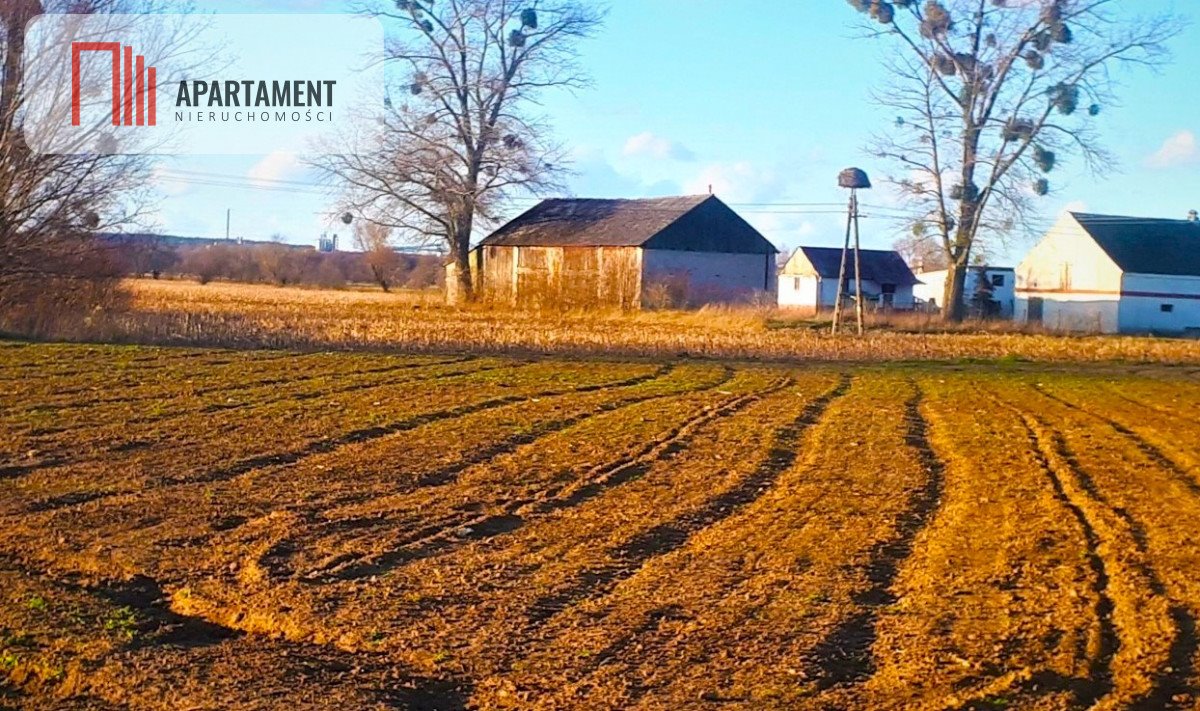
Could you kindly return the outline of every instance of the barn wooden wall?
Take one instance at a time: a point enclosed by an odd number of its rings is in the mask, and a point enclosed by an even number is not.
[[[483,292],[489,299],[526,306],[587,306],[600,305],[633,308],[640,304],[641,276],[641,249],[634,247],[517,247],[489,246],[483,248]]]

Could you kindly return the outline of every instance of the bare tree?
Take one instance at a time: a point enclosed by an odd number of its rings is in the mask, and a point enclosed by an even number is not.
[[[392,228],[378,223],[361,223],[355,227],[353,237],[354,244],[363,254],[363,258],[370,271],[375,282],[379,284],[384,292],[390,291],[400,264],[400,257],[391,243]]]
[[[479,227],[493,222],[506,198],[520,191],[535,193],[556,189],[566,161],[565,152],[551,140],[548,126],[535,114],[538,95],[551,88],[580,88],[586,83],[576,61],[577,42],[597,31],[604,14],[581,0],[437,0],[388,0],[364,8],[397,29],[401,37],[389,46],[388,59],[401,67],[403,100],[392,100],[384,116],[356,139],[370,147],[366,153],[345,152],[322,159],[319,167],[347,187],[346,207],[369,221],[398,230],[402,239],[422,243],[444,243],[456,264],[461,294],[473,298],[468,256],[473,232]]]
[[[26,118],[28,98],[34,86],[61,85],[61,80],[40,75],[26,60],[27,51],[40,52],[38,44],[27,47],[26,25],[34,16],[44,13],[89,14],[113,18],[113,23],[127,22],[120,13],[156,10],[155,0],[5,0],[0,3],[0,57],[3,74],[0,78],[0,313],[34,312],[67,305],[64,294],[86,294],[97,297],[112,290],[105,287],[119,273],[120,261],[112,256],[110,246],[91,238],[92,233],[134,223],[147,206],[148,156],[118,153],[109,128],[101,126],[78,133],[88,150],[68,145],[66,150],[40,151],[31,148],[30,138],[52,145],[59,136],[49,136],[62,122],[38,122],[36,129]],[[162,46],[170,46],[178,37],[161,36]],[[40,67],[60,65],[56,62],[41,62]]]
[[[1100,0],[848,0],[854,8],[869,15],[870,34],[893,42],[899,51],[888,56],[888,87],[877,95],[878,102],[896,113],[895,124],[873,142],[872,153],[897,165],[901,172],[890,179],[906,200],[912,220],[940,245],[949,271],[942,316],[956,322],[964,317],[963,283],[974,252],[990,241],[1003,240],[1032,217],[1036,198],[1050,193],[1048,174],[1068,156],[1080,156],[1095,174],[1111,168],[1114,162],[1098,141],[1093,121],[1112,98],[1115,87],[1113,70],[1120,65],[1156,65],[1166,59],[1164,43],[1182,28],[1176,17],[1135,18],[1128,15],[1128,3]]]
[[[913,266],[919,271],[933,271],[947,268],[948,261],[940,234],[935,234],[923,221],[909,225],[909,231],[893,242],[893,247],[909,265]]]

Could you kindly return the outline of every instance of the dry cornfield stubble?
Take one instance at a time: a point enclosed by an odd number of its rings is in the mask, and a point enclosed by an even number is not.
[[[1189,368],[941,365],[772,365],[669,359],[639,361],[225,350],[0,343],[0,487],[0,706],[39,708],[799,709],[1200,708],[1199,616],[1200,382]]]
[[[324,348],[439,353],[464,351],[509,354],[608,355],[630,357],[700,357],[805,361],[886,361],[1008,358],[1055,362],[1104,361],[1200,364],[1200,341],[1138,337],[1054,335],[1016,332],[1010,322],[969,323],[948,332],[932,315],[872,315],[878,325],[865,338],[831,337],[823,324],[792,312],[744,308],[707,308],[692,312],[519,311],[504,307],[449,308],[442,303],[440,292],[329,291],[239,284],[138,280],[126,284],[132,298],[129,308],[96,312],[81,321],[48,324],[38,336],[61,340],[253,348]]]

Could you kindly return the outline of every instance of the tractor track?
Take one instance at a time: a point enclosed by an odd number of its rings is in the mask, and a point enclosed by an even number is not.
[[[1109,385],[1104,388],[1115,397],[1137,407],[1151,411],[1171,418],[1189,422],[1193,419],[1186,414],[1177,410],[1141,400],[1127,394],[1115,386]]]
[[[1043,387],[1033,383],[1030,388],[1043,396],[1072,410],[1094,418],[1106,424],[1128,440],[1139,450],[1156,464],[1165,470],[1194,496],[1200,497],[1200,482],[1193,478],[1183,466],[1173,460],[1158,447],[1118,421],[1046,391]]]
[[[1168,613],[1176,627],[1176,634],[1171,644],[1167,670],[1158,673],[1152,693],[1140,701],[1148,708],[1170,708],[1174,697],[1193,691],[1189,684],[1189,674],[1197,657],[1196,620],[1186,607],[1171,600]],[[1129,562],[1146,580],[1150,591],[1158,597],[1169,599],[1167,588],[1158,572],[1147,562],[1151,557],[1146,529],[1124,508],[1111,503],[1104,494],[1099,491],[1091,477],[1083,468],[1075,455],[1059,432],[1051,431],[1047,438],[1058,455],[1063,460],[1083,491],[1098,504],[1106,508],[1124,524],[1142,559]]]
[[[574,483],[545,489],[530,495],[499,503],[498,509],[482,514],[442,520],[414,532],[390,552],[346,566],[313,571],[306,577],[316,583],[328,579],[354,580],[377,575],[412,561],[432,557],[473,542],[516,531],[530,520],[574,507],[612,488],[639,478],[655,463],[684,448],[700,428],[711,422],[731,415],[766,396],[788,386],[791,379],[784,379],[760,391],[731,397],[708,407],[644,446],[634,453],[589,469]]]
[[[1149,563],[1152,557],[1145,527],[1126,509],[1113,503],[1100,491],[1092,477],[1083,467],[1061,433],[1048,427],[1043,419],[1035,415],[1023,415],[1031,426],[1041,429],[1041,437],[1061,460],[1079,488],[1087,497],[1113,515],[1126,528],[1139,557],[1125,562],[1145,578],[1148,588],[1153,595],[1168,600],[1168,611],[1176,632],[1171,644],[1166,668],[1157,673],[1153,690],[1140,702],[1147,708],[1171,708],[1176,697],[1188,697],[1196,692],[1189,680],[1190,673],[1200,656],[1200,647],[1196,635],[1197,622],[1191,611],[1171,598],[1161,576]],[[1123,427],[1105,417],[1045,392],[1035,385],[1033,390],[1073,411],[1098,419],[1124,434]],[[1129,438],[1139,448],[1152,446],[1130,431]],[[1170,464],[1169,460],[1161,461],[1156,457],[1150,457],[1176,475],[1183,474]]]
[[[718,524],[759,499],[799,458],[799,443],[805,432],[819,421],[832,402],[845,395],[851,384],[850,376],[841,375],[836,385],[807,403],[796,418],[774,431],[768,453],[755,470],[732,487],[697,507],[635,536],[620,546],[609,551],[607,557],[613,563],[583,571],[564,589],[534,601],[526,614],[533,625],[543,624],[571,607],[607,595],[623,581],[634,576],[652,559],[666,555],[680,548],[701,531]]]
[[[906,424],[905,443],[917,456],[921,466],[928,473],[924,484],[910,492],[905,510],[898,518],[895,537],[876,543],[871,549],[866,569],[869,586],[852,598],[860,610],[839,624],[815,646],[812,653],[814,664],[811,676],[820,691],[837,686],[861,683],[875,672],[872,650],[878,635],[878,623],[881,612],[897,602],[897,596],[892,589],[900,569],[911,556],[916,539],[934,517],[941,502],[945,481],[946,464],[935,452],[929,440],[929,424],[920,410],[925,395],[916,381],[909,380],[913,395],[905,402],[904,419]]]
[[[697,534],[730,518],[754,503],[777,482],[781,475],[796,465],[800,455],[800,443],[806,433],[821,421],[830,405],[847,393],[853,381],[850,376],[841,374],[836,385],[808,402],[792,421],[775,429],[767,455],[760,461],[755,470],[732,488],[672,520],[640,534],[607,552],[610,563],[594,566],[576,575],[566,588],[536,599],[526,607],[527,633],[547,627],[569,610],[609,595],[623,582],[634,577],[653,560],[680,550]],[[648,658],[653,650],[667,643],[662,628],[665,622],[689,619],[689,614],[674,605],[665,605],[646,612],[643,621],[612,641],[603,649],[579,664],[571,678],[580,681],[636,646],[638,658]],[[635,702],[649,691],[632,680],[628,691]]]
[[[1101,537],[1082,506],[1068,492],[1061,472],[1053,465],[1053,448],[1039,435],[1037,422],[1021,409],[1001,400],[1003,405],[1013,411],[1019,419],[1034,457],[1050,483],[1055,498],[1076,521],[1085,540],[1085,555],[1093,577],[1092,593],[1097,597],[1093,610],[1098,626],[1099,643],[1097,653],[1089,661],[1089,679],[1075,680],[1071,690],[1080,706],[1091,706],[1113,690],[1114,686],[1112,660],[1120,647],[1120,640],[1112,620],[1115,604],[1109,593],[1110,579],[1108,565],[1100,553]],[[1081,650],[1082,655],[1087,658],[1087,650]]]
[[[402,495],[423,489],[453,485],[463,472],[471,468],[537,443],[544,438],[576,426],[596,417],[655,400],[688,396],[716,389],[726,384],[735,373],[726,367],[717,381],[684,391],[656,394],[636,395],[608,402],[570,417],[542,422],[531,431],[517,434],[470,453],[451,464],[420,475],[411,485],[389,492],[389,496]],[[303,536],[310,546],[316,541],[344,532],[368,529],[377,530],[394,526],[384,513],[317,521],[313,511],[313,525],[304,529]],[[302,579],[310,580],[327,570],[358,560],[361,556],[349,552],[332,557],[302,575]],[[442,523],[421,530],[437,530],[454,526],[454,522],[443,519]],[[339,501],[334,506],[352,505],[361,501]],[[274,571],[273,575],[287,577],[295,572]],[[281,541],[275,545],[287,546],[289,541]],[[281,567],[274,564],[265,567]],[[366,535],[355,538],[370,538]]]

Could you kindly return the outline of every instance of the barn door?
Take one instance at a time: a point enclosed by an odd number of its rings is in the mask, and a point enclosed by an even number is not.
[[[1044,299],[1041,297],[1031,297],[1029,300],[1027,318],[1027,322],[1032,323],[1042,323],[1044,316]]]

